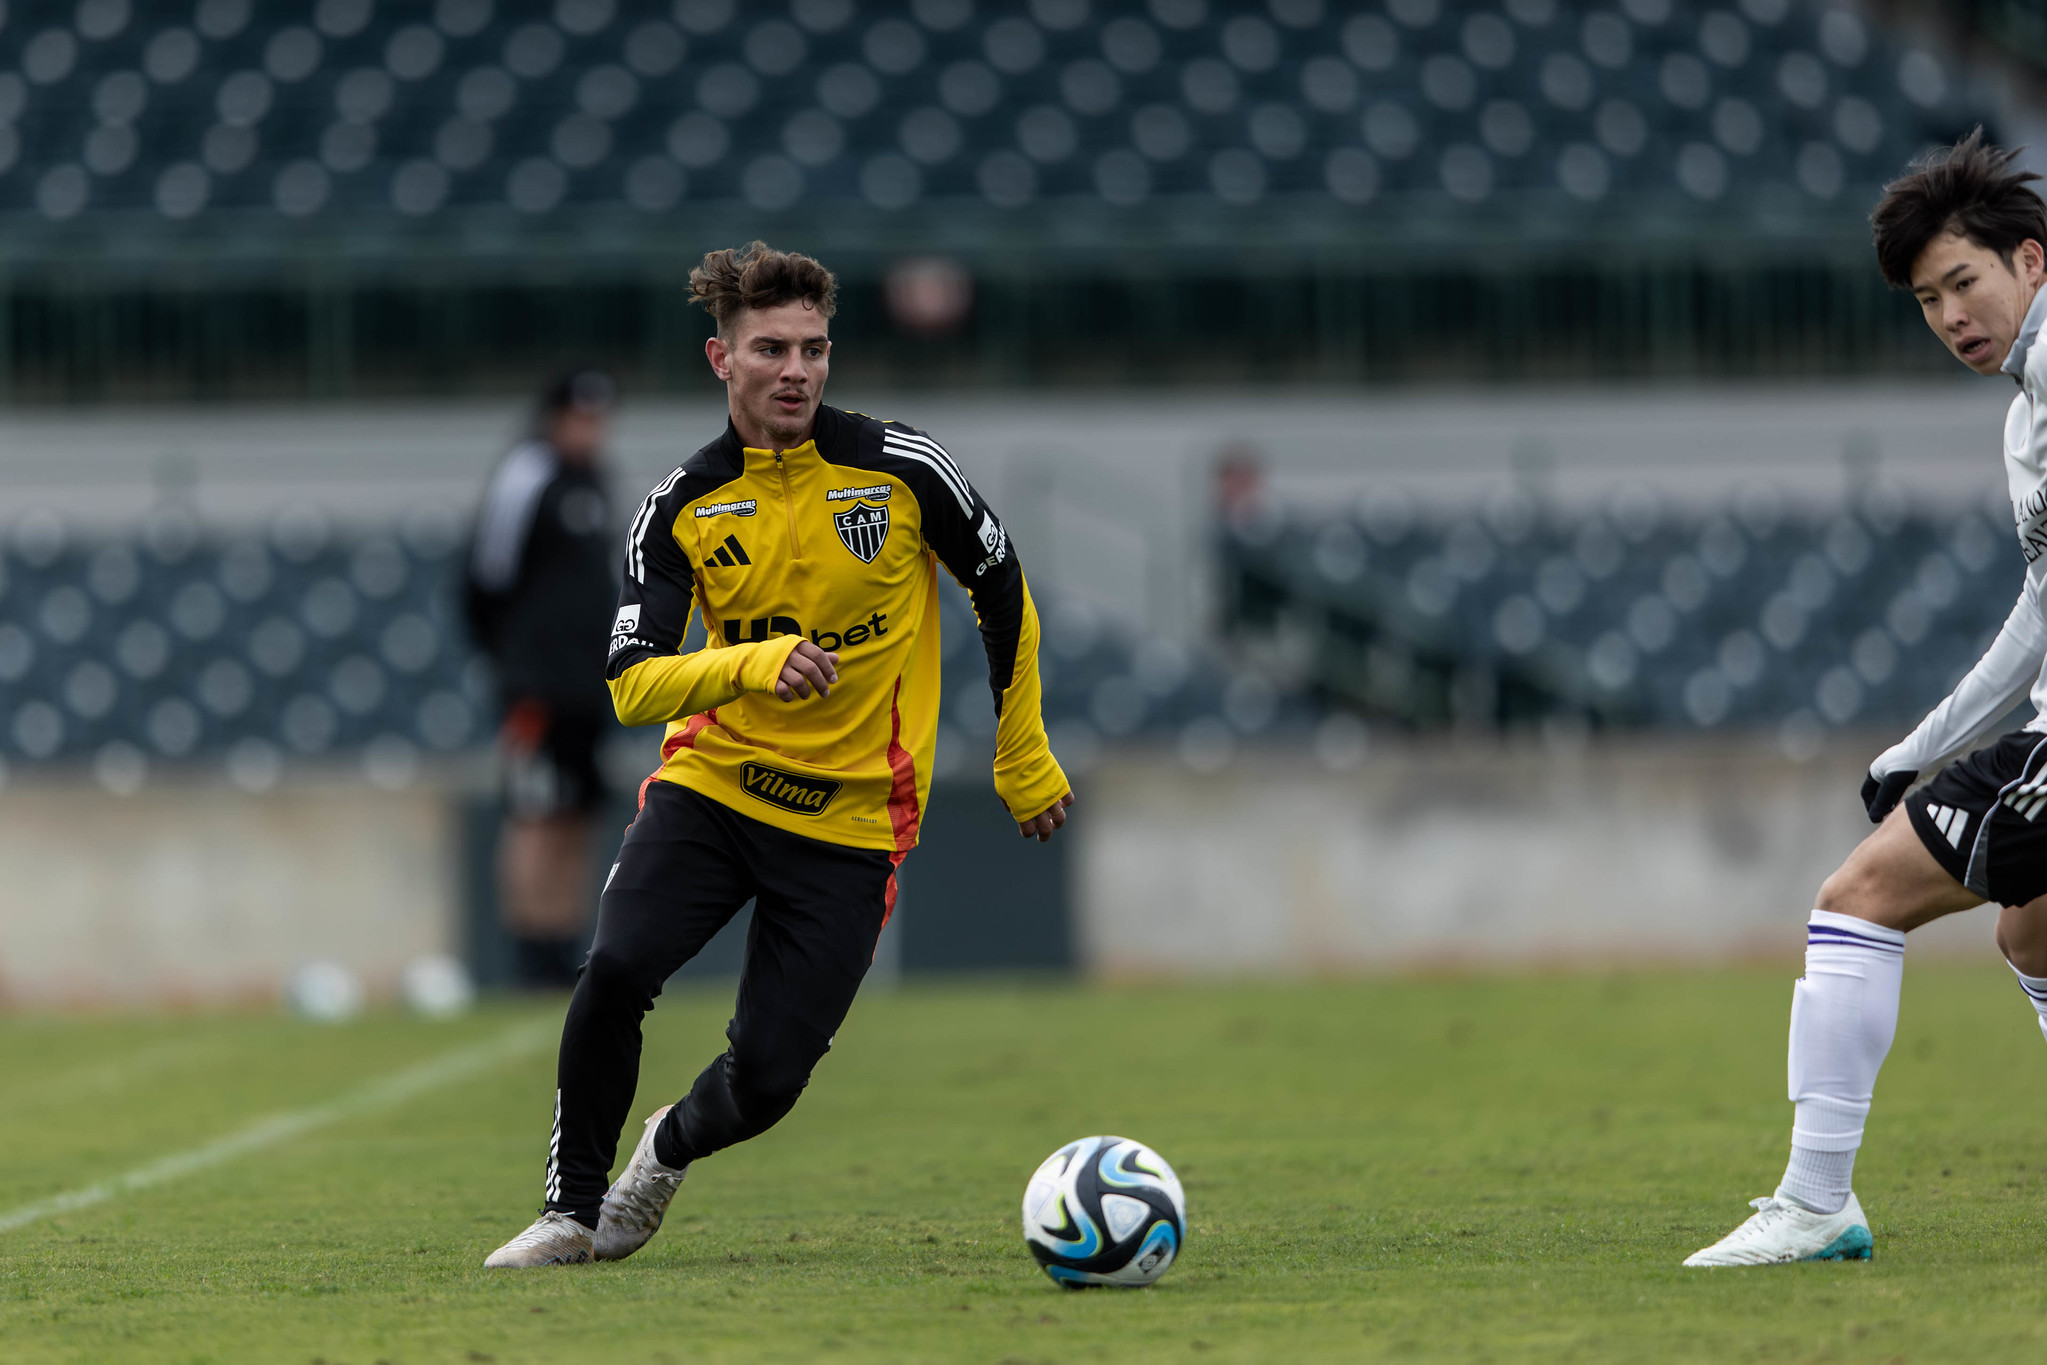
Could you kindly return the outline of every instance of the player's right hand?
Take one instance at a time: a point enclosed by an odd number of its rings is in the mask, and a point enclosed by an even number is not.
[[[1873,772],[1866,778],[1861,794],[1871,822],[1880,825],[1899,802],[1918,776],[1918,770],[1896,770],[1879,775]]]
[[[1074,802],[1074,795],[1069,790],[1046,811],[1029,821],[1019,822],[1020,836],[1026,839],[1034,837],[1041,843],[1049,841],[1053,834],[1067,822],[1067,810]]]
[[[820,697],[828,696],[830,687],[838,681],[836,669],[838,654],[824,650],[812,641],[803,640],[798,642],[784,666],[774,688],[776,695],[785,702],[808,698],[814,689]]]

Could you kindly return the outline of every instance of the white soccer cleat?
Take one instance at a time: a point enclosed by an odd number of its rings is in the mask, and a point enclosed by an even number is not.
[[[545,1211],[524,1231],[491,1254],[485,1262],[486,1268],[526,1268],[556,1265],[588,1263],[592,1258],[592,1232],[570,1216],[554,1211]]]
[[[686,1174],[687,1167],[671,1169],[654,1156],[654,1134],[673,1105],[660,1107],[645,1123],[643,1133],[624,1171],[603,1197],[599,1222],[592,1244],[596,1261],[624,1260],[645,1245],[660,1227],[666,1210]]]
[[[1815,1213],[1791,1201],[1769,1196],[1750,1201],[1757,1212],[1727,1236],[1683,1261],[1685,1267],[1747,1266],[1809,1261],[1870,1260],[1873,1254],[1873,1239],[1858,1199],[1851,1193],[1842,1209],[1832,1214]]]

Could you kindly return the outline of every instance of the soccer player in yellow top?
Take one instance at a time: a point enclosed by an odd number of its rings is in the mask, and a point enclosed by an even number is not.
[[[1006,531],[942,445],[913,427],[823,406],[836,280],[818,261],[758,244],[709,253],[691,276],[693,296],[717,319],[706,357],[729,393],[729,427],[655,486],[632,519],[607,674],[618,715],[628,726],[666,722],[661,768],[649,779],[600,903],[597,932],[564,1026],[542,1215],[486,1261],[489,1266],[532,1266],[625,1258],[652,1237],[690,1162],[762,1133],[791,1109],[848,1010],[895,901],[895,868],[916,843],[928,791],[940,693],[939,564],[970,591],[987,654],[996,716],[995,788],[1025,838],[1050,839],[1074,799],[1041,724],[1036,610]],[[684,1099],[655,1111],[619,1181],[605,1185],[637,1083],[642,1021],[660,987],[752,898],[755,907],[727,1050],[702,1072]],[[693,608],[707,627],[706,648],[679,653]]]

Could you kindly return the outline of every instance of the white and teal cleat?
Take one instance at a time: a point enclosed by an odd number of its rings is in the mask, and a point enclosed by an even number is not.
[[[491,1254],[485,1262],[486,1268],[534,1268],[546,1266],[588,1263],[591,1259],[592,1234],[590,1230],[569,1216],[555,1211],[546,1211],[524,1231]]]
[[[1810,1261],[1871,1260],[1873,1253],[1873,1238],[1858,1200],[1851,1193],[1842,1209],[1832,1214],[1816,1213],[1790,1201],[1768,1196],[1751,1201],[1757,1212],[1722,1240],[1693,1254],[1682,1263],[1687,1267],[1745,1266]]]
[[[654,1134],[673,1105],[660,1107],[645,1123],[642,1135],[624,1171],[605,1194],[593,1243],[594,1259],[601,1261],[624,1260],[642,1247],[660,1227],[667,1208],[683,1180],[688,1166],[673,1169],[661,1163],[654,1154]]]

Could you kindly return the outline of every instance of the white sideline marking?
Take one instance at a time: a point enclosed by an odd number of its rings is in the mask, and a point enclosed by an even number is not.
[[[539,1021],[518,1025],[493,1040],[462,1048],[372,1082],[334,1101],[261,1119],[240,1131],[140,1166],[119,1176],[0,1213],[0,1232],[10,1231],[43,1219],[93,1206],[123,1194],[145,1190],[348,1119],[395,1106],[428,1091],[469,1078],[528,1053],[559,1035],[559,1022]]]

